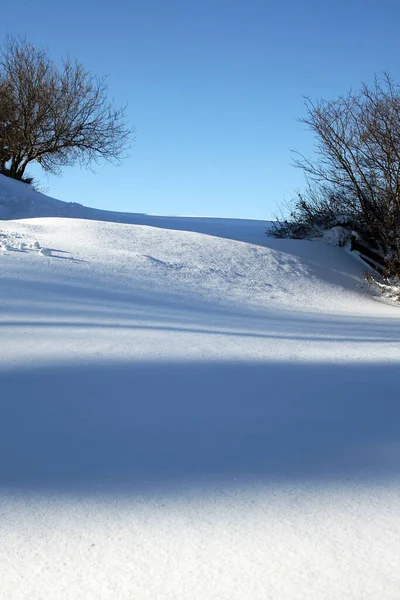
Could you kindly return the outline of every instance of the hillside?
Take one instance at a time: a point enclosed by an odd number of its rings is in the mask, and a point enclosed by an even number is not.
[[[277,240],[264,236],[265,222],[248,220],[120,215],[56,201],[0,176],[0,202],[5,220],[0,222],[0,317],[2,360],[0,366],[0,580],[6,600],[105,600],[214,598],[220,600],[398,598],[400,583],[397,557],[400,551],[399,419],[400,309],[380,299],[359,283],[363,266],[347,251],[319,242]]]
[[[87,207],[75,202],[65,202],[55,199],[33,190],[31,186],[25,184],[0,175],[0,219],[16,219],[42,217],[54,217],[73,218],[142,225],[176,230],[193,231],[201,233],[256,243],[264,243],[265,237],[265,229],[269,226],[268,222],[244,219],[232,219],[201,217],[171,216],[150,215],[138,213],[125,213],[95,209]]]

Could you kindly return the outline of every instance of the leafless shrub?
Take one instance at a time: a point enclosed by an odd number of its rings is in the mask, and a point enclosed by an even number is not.
[[[309,184],[305,191],[297,194],[297,198],[283,208],[285,216],[276,219],[276,223],[274,223],[268,233],[276,237],[301,239],[314,237],[319,235],[325,230],[338,225],[345,226],[349,228],[353,228],[355,219],[353,215],[348,212],[347,199],[342,194],[334,193],[332,189],[329,189],[325,186],[318,186]]]
[[[399,275],[400,252],[400,88],[387,73],[380,78],[376,77],[372,85],[362,85],[358,91],[351,91],[333,101],[306,99],[306,116],[300,120],[316,135],[316,156],[310,159],[298,153],[295,162],[305,173],[314,191],[299,197],[295,203],[288,223],[293,227],[295,222],[305,225],[305,232],[320,227],[320,220],[329,227],[334,215],[346,215],[353,228],[379,250]]]

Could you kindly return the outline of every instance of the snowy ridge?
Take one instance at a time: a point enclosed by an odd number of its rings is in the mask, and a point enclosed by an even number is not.
[[[0,366],[0,580],[6,600],[120,600],[164,598],[178,600],[265,600],[398,598],[400,538],[400,436],[399,431],[400,315],[398,306],[384,302],[359,283],[363,266],[343,249],[320,242],[277,240],[264,236],[265,224],[258,221],[110,215],[128,222],[93,217],[98,212],[35,196],[11,181],[6,206],[24,206],[31,218],[0,221],[0,323],[2,358]],[[67,218],[42,214],[47,210],[71,210]],[[89,211],[92,217],[76,218],[79,210]]]
[[[0,218],[5,220],[44,217],[60,217],[142,225],[177,230],[192,231],[255,243],[264,243],[266,230],[271,224],[267,221],[244,219],[152,215],[136,213],[125,213],[95,209],[87,207],[75,202],[64,202],[35,191],[31,186],[0,175]]]

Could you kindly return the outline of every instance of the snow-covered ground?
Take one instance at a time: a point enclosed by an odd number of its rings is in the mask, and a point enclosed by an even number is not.
[[[277,240],[264,236],[265,222],[242,220],[121,215],[58,202],[0,176],[0,208],[4,217],[36,217],[0,222],[0,393],[0,597],[9,600],[156,600],[398,599],[400,595],[400,406],[400,308],[375,296],[360,284],[362,265],[346,251],[320,242]]]

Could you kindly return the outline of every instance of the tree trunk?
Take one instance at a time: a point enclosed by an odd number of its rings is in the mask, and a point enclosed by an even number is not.
[[[27,164],[27,162],[23,160],[20,156],[13,156],[11,161],[11,165],[9,171],[9,175],[10,177],[18,180],[22,180]]]

